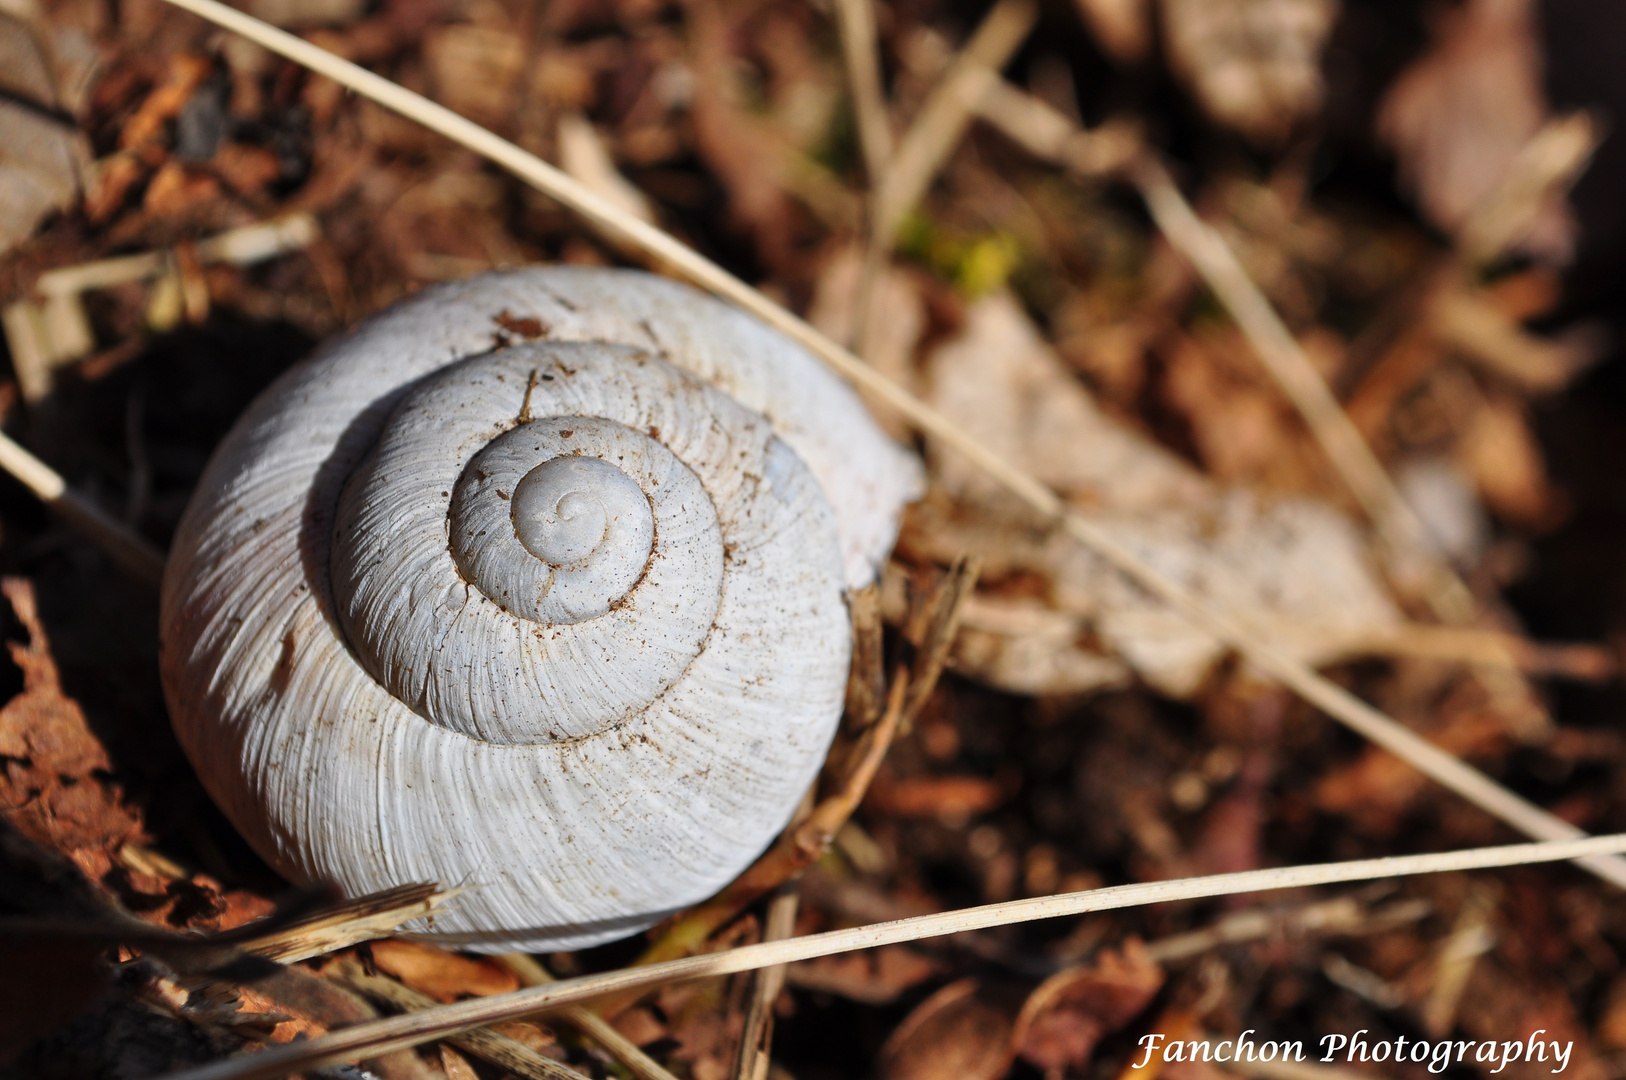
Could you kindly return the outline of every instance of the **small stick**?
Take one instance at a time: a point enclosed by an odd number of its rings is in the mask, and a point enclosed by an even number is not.
[[[1443,562],[1432,539],[1296,339],[1247,272],[1224,237],[1197,216],[1160,161],[1148,151],[1131,166],[1129,174],[1165,239],[1196,268],[1211,290],[1223,304],[1276,385],[1291,402],[1394,556],[1405,559],[1422,555],[1429,564],[1428,598],[1439,616],[1458,624],[1471,618],[1475,607],[1471,592]]]
[[[770,1064],[770,1051],[773,1029],[773,1006],[785,984],[786,965],[776,965],[761,969],[756,974],[735,1066],[735,1080],[765,1080]],[[770,902],[763,937],[764,942],[789,939],[794,933],[799,897],[794,887],[786,887]]]
[[[501,166],[582,217],[587,223],[636,245],[692,283],[740,307],[809,349],[841,376],[895,410],[924,433],[939,440],[1109,564],[1332,717],[1400,757],[1427,776],[1528,835],[1548,840],[1585,834],[1427,742],[1398,722],[1259,638],[1246,622],[1215,608],[1068,505],[1039,479],[1010,463],[927,404],[758,291],[665,232],[628,215],[543,160],[449,110],[315,45],[214,0],[167,0],[172,4],[239,34],[441,134]],[[1602,878],[1626,887],[1626,860],[1609,855],[1588,859],[1585,867]]]
[[[42,461],[4,434],[0,432],[0,467],[20,482],[68,524],[101,549],[120,567],[142,582],[155,585],[161,580],[165,561],[163,553],[124,524],[102,510],[84,497],[70,490],[62,477]]]
[[[939,586],[931,618],[915,658],[910,691],[904,710],[903,729],[908,730],[924,705],[941,675],[961,621],[966,602],[973,592],[980,572],[981,558],[975,555],[959,555],[954,561],[944,582]]]
[[[1288,934],[1352,934],[1377,932],[1419,920],[1429,913],[1429,904],[1420,900],[1402,901],[1379,911],[1365,911],[1355,899],[1347,896],[1323,901],[1286,912],[1257,909],[1229,914],[1209,927],[1146,942],[1145,949],[1146,958],[1161,964],[1186,959],[1220,946]]]
[[[460,1031],[528,1016],[610,993],[624,993],[674,981],[715,977],[858,950],[1037,920],[1170,902],[1393,877],[1592,858],[1626,851],[1626,833],[1606,836],[1262,870],[1126,885],[995,904],[752,945],[733,950],[585,976],[496,996],[474,999],[352,1026],[315,1038],[168,1074],[167,1080],[275,1080],[290,1073],[421,1044]]]
[[[1033,0],[1002,0],[987,14],[964,49],[953,60],[931,92],[898,145],[877,191],[877,207],[873,233],[888,249],[904,217],[922,197],[974,118],[976,104],[1000,78],[998,72],[1030,33],[1039,12]]]
[[[336,951],[356,944],[388,936],[405,923],[428,916],[459,893],[460,889],[442,890],[436,883],[407,885],[359,897],[280,929],[273,933],[246,941],[241,947],[246,951],[287,965]]]
[[[854,316],[855,352],[864,357],[876,331],[874,297],[903,220],[923,196],[974,118],[974,106],[999,79],[999,72],[1030,32],[1038,14],[1034,0],[1001,0],[986,15],[963,50],[954,59],[933,88],[881,173],[871,173],[870,226],[860,273]]]
[[[583,1074],[541,1054],[511,1037],[483,1028],[476,1028],[448,1035],[445,1040],[456,1047],[528,1080],[583,1080]],[[429,1010],[438,1004],[434,999],[384,976],[369,974],[356,959],[345,957],[325,970],[324,974],[355,991],[396,1008],[404,1014]]]
[[[559,1009],[558,1016],[600,1046],[641,1080],[678,1080],[673,1075],[607,1021],[583,1005],[572,1005]],[[541,986],[558,981],[536,960],[525,953],[511,953],[493,958],[514,973],[524,986]]]
[[[875,18],[871,0],[835,0],[834,12],[842,47],[854,115],[867,175],[872,187],[879,184],[893,151],[893,142],[883,91]]]

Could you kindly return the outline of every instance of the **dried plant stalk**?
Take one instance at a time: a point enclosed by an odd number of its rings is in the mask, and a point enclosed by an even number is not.
[[[244,950],[285,965],[342,949],[363,942],[389,936],[397,928],[410,921],[430,915],[461,890],[443,890],[434,883],[407,885],[357,898],[267,935],[243,942]]]
[[[22,483],[41,501],[100,548],[122,568],[140,580],[155,584],[161,579],[165,560],[163,553],[122,523],[110,516],[84,497],[70,490],[62,477],[43,462],[4,434],[0,434],[0,467]]]
[[[1222,612],[1171,579],[1063,500],[1036,478],[1002,458],[932,408],[779,305],[660,229],[633,218],[546,162],[455,113],[334,54],[214,0],[168,0],[173,4],[244,36],[440,133],[503,167],[581,216],[590,224],[639,247],[689,281],[733,303],[807,347],[847,380],[867,391],[969,461],[1111,565],[1322,710],[1398,756],[1438,782],[1527,835],[1547,840],[1585,835],[1579,829],[1512,793],[1268,643],[1234,615]],[[1626,888],[1626,860],[1610,855],[1587,859],[1587,869]]]
[[[575,978],[502,995],[474,999],[348,1027],[320,1037],[169,1074],[168,1080],[270,1080],[296,1072],[417,1045],[458,1032],[533,1015],[607,994],[624,993],[664,983],[728,975],[840,953],[1037,920],[1170,902],[1412,875],[1597,858],[1626,851],[1626,834],[1252,871],[1128,885],[1000,903],[742,947],[734,950]]]
[[[473,1029],[447,1037],[452,1045],[527,1080],[582,1080],[583,1074],[541,1054],[509,1036],[483,1029]],[[433,1008],[436,1004],[434,999],[382,975],[369,974],[356,959],[344,958],[323,973],[363,995],[387,1004],[404,1013],[419,1012]]]
[[[613,1056],[640,1080],[678,1080],[672,1074],[604,1019],[584,1006],[574,1005],[561,1008],[556,1015]],[[557,981],[534,957],[523,953],[512,953],[494,958],[514,973],[524,986],[538,986],[551,984]]]

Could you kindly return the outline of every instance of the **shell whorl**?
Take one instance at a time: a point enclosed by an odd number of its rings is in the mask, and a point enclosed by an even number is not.
[[[269,388],[218,450],[173,544],[162,604],[163,677],[177,732],[209,790],[260,853],[293,878],[328,878],[355,892],[426,879],[473,886],[429,931],[474,948],[574,948],[629,933],[720,888],[772,839],[817,771],[840,711],[849,648],[843,588],[873,573],[919,480],[918,466],[876,431],[854,397],[795,346],[720,304],[644,274],[551,269],[493,276],[430,292],[379,317]],[[491,347],[510,310],[538,317],[547,339]]]

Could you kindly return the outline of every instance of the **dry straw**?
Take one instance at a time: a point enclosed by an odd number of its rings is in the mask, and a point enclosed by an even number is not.
[[[747,946],[728,951],[575,978],[486,998],[478,998],[352,1026],[306,1041],[272,1048],[170,1075],[167,1080],[270,1080],[291,1073],[406,1048],[474,1028],[512,1020],[601,996],[676,981],[729,975],[858,950],[1031,921],[1162,903],[1440,872],[1472,870],[1581,858],[1595,858],[1626,851],[1626,834],[1577,840],[1526,844],[1253,871],[1129,885],[989,905]]]
[[[1212,606],[1184,586],[1172,580],[1090,518],[1071,508],[1044,484],[990,450],[940,414],[773,301],[658,228],[634,218],[551,165],[450,110],[312,44],[214,0],[168,0],[172,4],[231,30],[443,135],[499,165],[567,207],[617,241],[634,246],[688,280],[746,310],[807,347],[848,380],[895,409],[924,432],[962,455],[1090,550],[1305,699],[1438,782],[1527,835],[1546,841],[1584,836],[1584,832],[1513,793],[1323,677],[1276,646],[1243,619]],[[1588,869],[1615,884],[1626,886],[1626,860],[1606,855],[1584,861]]]

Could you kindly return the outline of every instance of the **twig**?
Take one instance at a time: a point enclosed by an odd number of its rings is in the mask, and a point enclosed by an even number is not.
[[[663,231],[628,216],[546,162],[447,109],[327,51],[214,0],[168,0],[175,5],[240,34],[438,132],[500,165],[581,216],[588,223],[632,242],[694,284],[732,302],[809,349],[843,377],[896,410],[924,433],[941,441],[1132,580],[1328,714],[1392,752],[1438,782],[1526,834],[1545,839],[1579,836],[1580,830],[1519,797],[1262,640],[1258,640],[1244,622],[1214,608],[1067,505],[1039,480],[1005,460],[932,408],[779,305]],[[1626,860],[1608,855],[1587,861],[1588,869],[1617,884],[1626,885]]]
[[[887,115],[882,84],[876,24],[871,0],[835,0],[834,12],[841,43],[860,147],[871,186],[877,185],[884,174],[893,149],[892,133]]]
[[[1038,16],[1034,0],[1001,0],[987,14],[966,45],[936,83],[880,175],[871,174],[871,206],[868,235],[860,275],[854,316],[855,352],[866,357],[877,330],[876,285],[888,261],[901,224],[931,184],[973,119],[975,105],[1000,78],[998,73],[1026,37]]]
[[[1496,892],[1486,883],[1478,883],[1462,905],[1452,931],[1441,944],[1435,957],[1432,983],[1419,1009],[1419,1022],[1431,1038],[1442,1038],[1455,1027],[1457,1009],[1477,959],[1495,947],[1496,937],[1489,924],[1496,906]]]
[[[1429,912],[1429,904],[1420,900],[1403,901],[1377,911],[1366,911],[1354,898],[1345,896],[1315,903],[1287,912],[1258,909],[1231,913],[1209,927],[1148,942],[1145,946],[1146,957],[1160,964],[1185,959],[1217,947],[1281,935],[1318,933],[1346,935],[1384,930],[1423,918]]]
[[[434,883],[406,885],[356,898],[262,937],[247,940],[241,947],[246,951],[287,965],[360,943],[388,936],[405,923],[428,916],[462,890],[443,890]]]
[[[446,1036],[447,1042],[527,1080],[582,1080],[583,1074],[541,1054],[511,1037],[483,1028],[475,1028]],[[434,999],[384,976],[369,974],[357,960],[346,957],[324,970],[323,974],[366,996],[390,1005],[405,1014],[433,1009],[438,1004]]]
[[[156,585],[162,577],[165,558],[161,552],[123,523],[112,517],[84,497],[70,490],[62,477],[43,462],[7,436],[0,432],[0,467],[20,482],[70,526],[82,534],[111,558],[116,564],[141,581]]]
[[[1232,317],[1273,380],[1294,406],[1394,556],[1403,561],[1421,556],[1427,561],[1428,595],[1439,616],[1458,624],[1472,617],[1474,605],[1470,591],[1444,564],[1425,527],[1398,491],[1383,466],[1272,305],[1249,276],[1224,238],[1197,216],[1160,161],[1147,152],[1128,171],[1158,227],[1172,246],[1189,260]]]
[[[677,1080],[673,1075],[603,1018],[584,1006],[572,1005],[559,1009],[558,1017],[577,1029],[583,1035],[599,1045],[641,1080]],[[530,955],[515,953],[495,957],[497,961],[514,973],[524,986],[540,986],[558,981]]]
[[[477,998],[346,1028],[320,1037],[169,1074],[168,1080],[273,1080],[288,1073],[416,1045],[460,1031],[535,1014],[610,993],[622,993],[668,982],[721,976],[840,953],[1037,920],[1170,902],[1393,877],[1588,858],[1626,851],[1626,834],[1274,869],[1127,885],[1002,903],[747,946],[729,951],[590,975],[492,997]]]
[[[1039,14],[1034,0],[1001,0],[985,17],[974,34],[940,78],[901,139],[877,191],[878,202],[874,234],[889,248],[899,225],[927,189],[975,116],[974,110],[990,86],[1000,81],[999,71],[1025,39]]]
[[[904,707],[902,729],[908,731],[937,684],[948,658],[963,616],[965,605],[973,593],[981,568],[981,557],[963,554],[955,558],[944,581],[938,586],[935,604],[915,658],[907,701]]]
[[[1526,231],[1551,196],[1562,195],[1584,170],[1603,138],[1603,123],[1582,110],[1548,121],[1522,148],[1493,192],[1465,223],[1457,235],[1457,256],[1470,268],[1498,258]]]
[[[764,1080],[768,1072],[773,1028],[773,1006],[785,984],[786,965],[776,965],[758,970],[753,987],[735,1065],[735,1080]],[[763,941],[777,941],[790,938],[794,932],[799,897],[794,888],[788,886],[770,901],[763,937]]]

